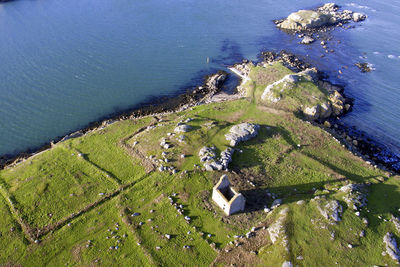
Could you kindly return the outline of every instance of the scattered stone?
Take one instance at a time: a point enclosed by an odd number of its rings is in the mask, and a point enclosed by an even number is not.
[[[283,261],[282,267],[293,267],[293,264],[289,261],[285,261],[284,263]]]
[[[282,199],[278,199],[274,200],[271,206],[271,208],[272,210],[281,205],[282,203]]]
[[[365,232],[366,231],[362,230],[359,235],[361,237],[365,237]]]
[[[136,212],[132,214],[131,213],[131,217],[135,217],[140,215],[140,213]]]
[[[160,250],[162,248],[160,246],[156,246],[155,248],[156,250]]]
[[[296,202],[297,205],[301,205],[305,204],[305,201],[304,200],[300,200]]]
[[[188,245],[184,245],[183,248],[186,249],[190,249],[190,246]]]
[[[228,134],[225,135],[226,139],[226,140],[230,141],[230,145],[232,146],[236,146],[239,142],[248,140],[255,137],[258,133],[259,125],[248,123],[242,123],[237,125],[236,125],[231,128]]]
[[[171,235],[167,234],[164,235],[169,241],[171,237]]]
[[[354,64],[361,70],[361,72],[365,73],[366,72],[371,72],[372,70],[372,65],[366,62],[358,62]]]

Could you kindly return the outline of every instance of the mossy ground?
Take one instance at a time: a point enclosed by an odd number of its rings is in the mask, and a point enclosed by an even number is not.
[[[391,214],[400,215],[400,179],[370,166],[352,154],[322,129],[305,122],[288,109],[284,110],[265,106],[260,100],[260,89],[291,72],[280,64],[263,69],[255,68],[250,76],[252,80],[247,99],[198,106],[186,111],[158,117],[121,121],[82,137],[60,143],[50,150],[0,172],[0,248],[0,265],[42,266],[79,265],[129,266],[172,265],[202,266],[211,264],[224,265],[234,260],[237,264],[279,266],[287,259],[301,266],[356,266],[394,264],[387,256],[382,256],[384,235],[388,230],[399,236],[389,219]],[[234,184],[247,198],[246,212],[227,217],[210,200],[212,187],[223,172],[206,172],[197,167],[200,163],[197,155],[200,148],[206,145],[215,145],[218,153],[229,145],[224,136],[231,126],[246,121],[261,125],[258,137],[239,145],[234,153],[228,176]],[[246,234],[253,226],[262,225],[267,227],[277,215],[276,210],[268,215],[263,210],[265,206],[270,206],[273,200],[266,195],[266,189],[283,199],[283,207],[290,207],[284,226],[289,240],[289,251],[270,242],[268,234],[261,232],[230,252],[225,252],[235,235]],[[346,182],[371,182],[368,205],[358,218],[345,204],[340,193],[335,190]],[[323,194],[328,199],[338,199],[344,208],[342,221],[332,225],[322,217],[311,199],[317,194]],[[163,165],[177,167],[179,173],[159,172],[147,161],[150,154],[162,160],[161,151],[168,151],[169,162]],[[166,133],[172,132],[177,123],[189,117],[194,119],[188,123],[193,129],[185,134],[185,143]],[[167,150],[162,149],[159,144],[163,136],[175,146]],[[184,215],[179,215],[169,199],[171,195],[175,203],[183,206]],[[298,103],[299,98],[287,94],[288,100]],[[369,219],[368,227],[362,223],[363,216]],[[157,125],[154,129],[141,131],[150,125]],[[309,82],[302,87],[316,89]],[[366,231],[365,237],[358,236],[361,229]],[[183,216],[190,216],[191,222],[187,223]],[[31,241],[39,236],[39,245]],[[305,200],[304,205],[295,204],[299,200]],[[331,241],[331,232],[335,232],[335,238]]]

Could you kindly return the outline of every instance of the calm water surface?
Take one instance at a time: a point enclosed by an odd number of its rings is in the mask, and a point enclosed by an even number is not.
[[[354,111],[343,119],[347,123],[367,132],[394,150],[400,150],[400,45],[400,1],[338,1],[343,7],[368,14],[368,20],[347,31],[335,30],[333,40],[330,45],[336,52],[321,59],[322,49],[320,45],[300,46],[297,39],[277,30],[271,20],[281,18],[298,9],[315,7],[323,3],[309,0],[296,1],[290,0],[274,1],[258,0],[239,1],[149,0],[145,1],[129,0],[69,0],[19,0],[0,4],[0,130],[0,154],[13,153],[36,147],[57,137],[64,135],[108,114],[126,109],[159,96],[170,95],[201,81],[202,76],[243,58],[256,59],[260,50],[274,50],[287,49],[309,57],[317,66],[328,73],[332,79],[346,85],[346,93],[356,99]],[[374,64],[376,71],[366,74],[361,73],[353,64],[361,59]],[[348,66],[339,79],[337,71],[343,66]]]

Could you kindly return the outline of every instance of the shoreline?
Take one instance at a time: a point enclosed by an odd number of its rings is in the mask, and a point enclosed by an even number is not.
[[[145,117],[183,111],[197,105],[233,100],[244,97],[240,89],[242,85],[251,79],[234,66],[242,64],[246,64],[252,61],[244,59],[242,62],[234,64],[226,68],[237,76],[239,80],[232,95],[220,91],[229,74],[224,70],[219,70],[213,74],[207,75],[203,78],[203,83],[194,87],[194,89],[182,94],[170,95],[164,103],[159,99],[155,99],[154,103],[141,103],[138,108],[133,108],[103,117],[97,121],[93,121],[83,128],[51,141],[42,146],[11,155],[0,155],[0,169],[3,169],[14,166],[32,157],[34,157],[50,149],[55,145],[60,142],[86,135],[94,131],[100,130],[118,121],[137,119]],[[350,106],[350,109],[337,117],[330,117],[325,120],[309,122],[323,129],[329,133],[352,153],[360,157],[366,162],[376,168],[396,173],[400,173],[400,160],[395,153],[385,148],[384,145],[370,137],[365,133],[343,123],[340,119],[353,109]],[[297,55],[284,51],[277,53],[268,51],[264,51],[260,53],[262,60],[253,63],[258,64],[262,62],[272,62],[278,59],[283,61],[285,65],[296,72],[301,71],[313,66],[304,59],[300,59]],[[319,78],[319,82],[326,83],[339,88],[344,97],[352,106],[353,99],[347,98],[343,93],[344,89],[341,85],[333,84],[329,81],[329,77],[325,73],[318,71]],[[213,84],[216,86],[209,86],[210,80],[224,76],[222,83]],[[395,166],[397,162],[399,166]]]

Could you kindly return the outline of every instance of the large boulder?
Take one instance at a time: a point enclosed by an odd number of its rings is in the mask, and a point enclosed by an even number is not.
[[[306,107],[303,111],[304,115],[309,119],[312,120],[316,120],[320,118],[320,114],[321,106],[319,105],[315,105],[317,106],[310,107]]]
[[[300,10],[291,14],[282,22],[276,25],[280,28],[290,30],[302,30],[322,27],[323,26],[330,25],[336,21],[331,20],[332,18],[331,14],[326,14],[319,12],[311,10]]]
[[[259,125],[248,123],[243,123],[236,125],[231,128],[228,134],[225,135],[226,139],[226,140],[230,141],[230,145],[233,146],[237,145],[238,143],[242,141],[246,141],[257,136],[259,127]]]

